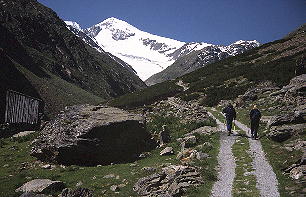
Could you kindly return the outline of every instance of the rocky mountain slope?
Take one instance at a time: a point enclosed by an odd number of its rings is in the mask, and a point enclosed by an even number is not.
[[[65,23],[50,9],[42,5],[35,0],[4,0],[0,2],[0,21],[1,77],[0,81],[1,87],[1,100],[4,100],[5,91],[9,88],[35,96],[41,97],[45,101],[47,112],[54,113],[62,109],[66,106],[79,103],[96,103],[109,98],[114,97],[146,87],[145,85],[131,70],[126,68],[107,53],[100,53],[85,43],[68,30]],[[13,80],[18,77],[23,80]],[[33,86],[35,90],[30,90]]]
[[[215,45],[207,46],[200,50],[196,50],[190,51],[190,49],[188,53],[184,52],[186,54],[180,56],[174,63],[162,71],[153,75],[145,81],[147,85],[152,85],[168,80],[174,79],[188,73],[203,67],[208,64],[224,59],[228,57],[237,55],[242,53],[248,50],[258,47],[259,43],[256,41],[243,41],[241,40],[227,46],[221,46]],[[188,43],[181,48],[190,47]]]
[[[244,51],[259,45],[258,41],[238,41],[228,46],[219,46],[202,42],[195,42],[187,43],[151,34],[140,30],[124,21],[112,17],[105,20],[98,24],[86,29],[82,29],[76,22],[67,21],[67,25],[71,28],[75,29],[84,33],[89,37],[104,50],[110,53],[126,62],[134,68],[141,79],[146,80],[153,74],[160,72],[173,63],[180,57],[188,54],[194,51],[200,50],[206,47],[214,47],[219,49],[219,53],[223,52],[229,55],[236,55]]]

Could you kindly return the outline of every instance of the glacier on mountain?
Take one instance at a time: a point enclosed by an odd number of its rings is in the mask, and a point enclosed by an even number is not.
[[[246,45],[250,45],[251,47],[254,45],[259,46],[258,41],[246,41],[240,40],[227,46],[222,46],[210,44],[203,42],[195,42],[187,43],[151,34],[140,30],[124,21],[112,17],[105,20],[100,23],[83,30],[77,22],[65,21],[67,25],[76,29],[84,33],[92,39],[94,43],[98,44],[101,49],[117,57],[132,66],[142,80],[145,80],[154,74],[160,72],[172,64],[181,56],[189,54],[193,51],[197,51],[212,46],[219,47],[222,52],[226,52],[231,56],[236,55],[242,52],[239,46]]]

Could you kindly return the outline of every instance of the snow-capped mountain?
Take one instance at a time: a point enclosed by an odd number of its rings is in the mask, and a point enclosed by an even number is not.
[[[105,20],[98,24],[86,29],[82,29],[77,23],[68,21],[67,25],[84,33],[89,37],[105,51],[110,53],[131,65],[141,79],[144,80],[148,79],[152,75],[162,71],[172,64],[180,57],[195,51],[201,50],[208,47],[218,47],[221,52],[225,52],[229,55],[235,55],[255,46],[259,46],[258,41],[238,41],[228,46],[221,46],[200,42],[195,42],[187,43],[151,34],[140,30],[124,21],[112,17]],[[244,49],[240,50],[242,45],[246,45]],[[98,47],[94,47],[98,50]]]

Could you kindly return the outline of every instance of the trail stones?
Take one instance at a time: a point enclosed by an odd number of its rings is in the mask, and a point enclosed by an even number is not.
[[[170,155],[174,154],[174,151],[172,147],[167,147],[163,149],[160,153],[161,156]]]
[[[65,186],[63,182],[59,181],[54,181],[47,179],[35,179],[33,180],[28,182],[23,185],[17,189],[16,188],[16,192],[31,192],[42,193],[52,191],[61,191]]]
[[[198,168],[188,166],[176,165],[171,165],[164,168],[159,172],[143,178],[139,179],[135,185],[134,184],[133,190],[137,192],[141,196],[181,196],[185,192],[188,187],[192,186],[196,186],[203,183],[203,181],[197,169]]]
[[[47,124],[42,133],[32,144],[31,155],[36,157],[40,160],[68,165],[72,164],[89,166],[94,165],[101,164],[105,165],[113,163],[129,162],[135,160],[141,152],[148,151],[156,145],[152,139],[150,134],[145,129],[144,121],[142,115],[132,114],[120,109],[110,107],[83,105],[81,106],[74,106],[66,108],[62,113],[58,115],[56,119]]]

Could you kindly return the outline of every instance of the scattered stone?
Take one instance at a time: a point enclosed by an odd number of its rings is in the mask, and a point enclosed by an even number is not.
[[[93,197],[93,191],[86,188],[79,188],[72,190],[74,189],[71,189],[67,188],[63,190],[59,196],[60,197]]]
[[[120,189],[121,188],[117,185],[112,185],[110,188],[110,190],[114,192],[118,192]]]
[[[102,178],[113,178],[117,177],[113,174],[109,174],[107,175],[106,175]]]
[[[42,166],[41,167],[41,168],[46,169],[51,169],[53,167],[49,164],[47,164]]]
[[[185,136],[187,137],[177,139],[177,141],[181,142],[181,149],[188,148],[192,147],[196,145],[197,141],[196,137],[193,135],[189,135],[191,136]]]
[[[18,192],[31,192],[42,193],[50,191],[61,191],[65,186],[63,182],[59,181],[54,181],[47,179],[35,179],[33,180],[28,182],[24,184],[15,191]]]
[[[204,126],[202,127],[201,127],[192,131],[191,132],[184,135],[185,137],[190,136],[195,134],[204,135],[211,135],[213,133],[217,132],[217,128],[215,127],[208,126]]]
[[[150,172],[151,173],[156,171],[157,169],[153,167],[143,167],[142,170],[148,172]]]
[[[76,187],[79,187],[83,185],[83,183],[84,182],[80,181],[76,184]]]
[[[292,169],[290,172],[290,175],[289,176],[293,179],[297,180],[302,178],[304,176],[303,172],[304,174],[306,171],[306,165],[301,165],[297,167]]]
[[[160,154],[161,156],[170,155],[174,154],[174,151],[172,147],[167,147],[161,151]]]
[[[181,196],[185,192],[188,187],[193,186],[197,186],[203,183],[203,180],[198,172],[197,168],[188,166],[176,165],[172,165],[162,169],[161,172],[153,174],[149,176],[139,179],[135,185],[134,184],[133,190],[139,194],[137,195],[144,196]]]
[[[203,160],[209,157],[210,156],[206,153],[201,152],[197,152],[196,155],[196,159],[199,160]]]
[[[146,152],[142,153],[137,157],[141,158],[145,158],[151,155],[151,153],[149,152]]]
[[[100,106],[81,105],[68,107],[53,120],[48,123],[42,131],[42,135],[32,142],[32,146],[31,155],[36,157],[40,160],[68,165],[74,164],[78,165],[95,166],[99,164],[105,165],[112,163],[129,162],[135,160],[135,156],[145,151],[149,151],[156,146],[155,142],[151,139],[150,133],[146,131],[143,116],[130,113],[117,108]]]

